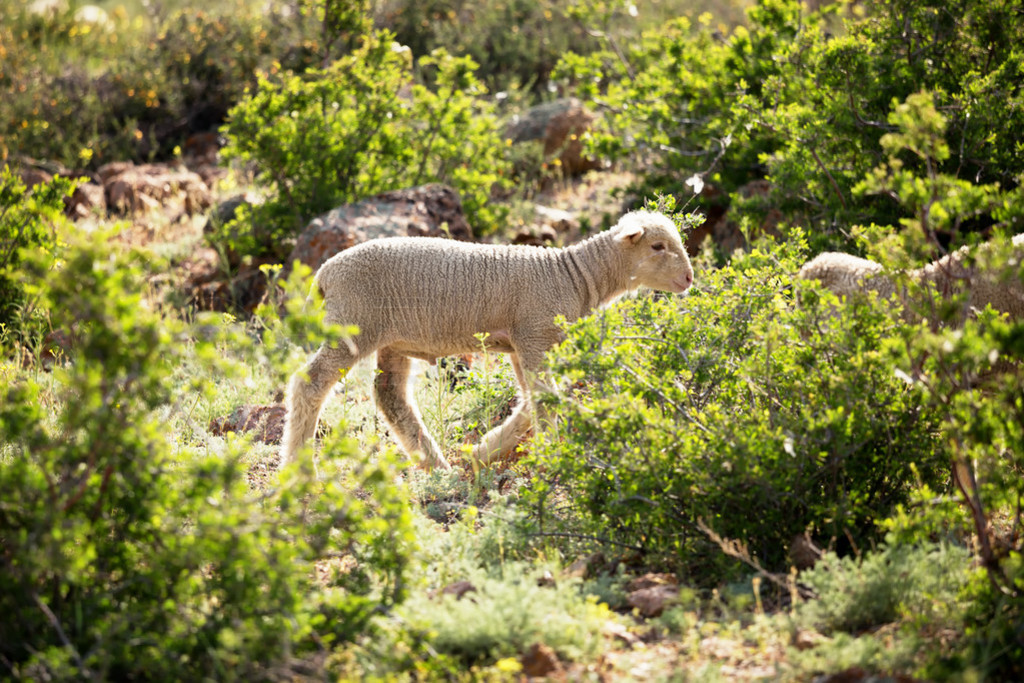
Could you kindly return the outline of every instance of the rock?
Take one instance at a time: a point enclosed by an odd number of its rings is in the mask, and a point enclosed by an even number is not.
[[[49,373],[57,363],[69,361],[76,341],[74,335],[62,330],[54,330],[46,334],[41,345],[38,357],[33,356],[30,350],[26,348],[21,351],[21,366],[26,369],[32,367],[38,362],[38,366]]]
[[[529,677],[543,677],[564,675],[564,669],[555,652],[552,648],[541,643],[536,643],[529,648],[521,655],[520,662],[522,666],[522,673]]]
[[[255,432],[253,440],[269,444],[276,444],[280,442],[283,433],[286,410],[283,404],[271,405],[242,405],[226,417],[212,419],[208,427],[208,431],[215,436],[222,436],[229,432],[241,433],[248,432]]]
[[[813,683],[913,683],[920,680],[906,674],[896,673],[890,675],[873,673],[858,666],[853,666],[841,672],[821,675],[811,679]]]
[[[641,643],[641,639],[630,631],[626,626],[614,621],[608,621],[601,630],[604,634],[620,641],[631,648]]]
[[[793,637],[793,644],[799,651],[805,651],[819,646],[825,643],[829,642],[829,638],[813,630],[798,629]]]
[[[207,220],[203,228],[203,234],[209,235],[219,232],[221,227],[234,220],[242,207],[251,207],[260,203],[260,198],[250,193],[244,193],[232,196],[216,205],[209,213]],[[241,264],[243,256],[232,247],[237,239],[237,231],[229,230],[218,241],[228,266],[233,269],[237,269]]]
[[[460,599],[468,593],[477,591],[476,587],[468,580],[463,580],[455,582],[444,587],[439,593],[443,595],[453,595],[457,600]]]
[[[50,182],[54,175],[43,169],[30,166],[21,166],[18,172],[21,180],[28,189],[32,187]]]
[[[308,265],[315,271],[330,257],[343,250],[371,239],[392,236],[447,236],[461,240],[472,240],[472,231],[465,218],[459,196],[454,189],[440,184],[431,184],[412,188],[382,193],[356,203],[340,207],[312,220],[298,237],[296,245],[285,263],[286,269],[296,260]]]
[[[186,169],[157,164],[134,165],[123,161],[102,166],[97,172],[104,186],[108,210],[124,214],[148,211],[178,205],[185,214],[191,215],[202,212],[213,202],[209,188],[199,175]]]
[[[514,142],[538,141],[542,143],[545,159],[558,158],[564,173],[572,177],[602,166],[600,162],[583,155],[582,137],[589,129],[595,118],[577,98],[564,98],[533,107],[521,116],[516,116],[506,130],[506,137]]]
[[[630,592],[660,586],[678,586],[678,579],[673,573],[648,573],[631,580],[627,585],[626,590]]]
[[[106,213],[107,208],[105,191],[101,185],[91,182],[84,182],[75,189],[71,196],[65,198],[65,214],[74,219],[86,218],[91,215]]]
[[[557,233],[561,234],[577,232],[580,227],[579,220],[570,212],[541,205],[534,205],[534,211],[538,224],[542,225],[549,226]]]
[[[219,279],[222,273],[218,268],[208,277],[210,271],[203,269],[201,265],[196,266],[196,279],[187,281],[185,287],[191,305],[201,310],[243,312],[251,315],[264,299],[267,293],[269,283],[267,275],[260,269],[261,265],[272,263],[275,259],[258,259],[242,265],[236,274],[228,280]]]
[[[218,159],[222,140],[221,136],[216,132],[194,133],[185,140],[183,151],[183,156],[187,166],[191,168],[207,164],[216,164]]]
[[[589,555],[579,557],[566,568],[563,573],[569,577],[586,578],[595,576],[597,572],[606,562],[604,555],[599,551]]]
[[[661,574],[649,573],[632,580],[627,586],[627,603],[639,612],[641,616],[649,618],[658,616],[663,613],[664,609],[678,600],[679,594],[678,582],[674,574]]]
[[[557,235],[554,228],[548,225],[534,225],[532,226],[525,226],[519,230],[512,240],[513,244],[523,245],[542,246],[550,245],[554,244],[557,239]]]

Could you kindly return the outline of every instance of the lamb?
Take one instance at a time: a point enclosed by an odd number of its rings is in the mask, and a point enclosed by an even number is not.
[[[576,245],[560,249],[524,246],[471,244],[438,238],[400,237],[369,241],[333,256],[316,274],[327,322],[358,326],[358,334],[346,342],[322,345],[303,370],[291,377],[286,395],[287,414],[280,464],[286,466],[315,431],[321,408],[334,384],[355,362],[376,353],[378,371],[374,384],[377,405],[404,450],[428,467],[451,468],[436,442],[427,432],[409,391],[411,358],[435,363],[438,357],[487,350],[509,354],[522,395],[520,403],[504,423],[484,435],[472,455],[484,464],[509,454],[532,426],[531,396],[544,386],[540,374],[545,353],[564,337],[555,320],[559,315],[572,322],[639,286],[683,294],[693,283],[693,270],[678,231],[670,219],[657,212],[637,211],[624,215],[615,227]]]
[[[972,267],[969,262],[972,252],[970,247],[963,247],[931,263],[908,273],[909,279],[919,284],[927,291],[934,291],[945,299],[967,289],[967,311],[984,309],[987,304],[1014,319],[1024,318],[1024,285],[1017,272],[992,273]],[[884,273],[881,265],[869,260],[838,252],[828,252],[819,255],[803,266],[797,278],[818,280],[828,289],[841,296],[849,296],[867,290],[876,291],[880,297],[890,297],[898,293],[901,301],[906,304],[906,291],[897,292],[896,282]],[[1012,244],[1017,260],[1010,262],[1011,270],[1020,263],[1020,257],[1024,256],[1024,233],[1012,238]],[[978,256],[984,256],[996,247],[992,242],[978,246]]]
[[[889,297],[895,292],[895,286],[892,280],[882,273],[883,267],[879,264],[870,260],[839,252],[826,252],[820,254],[803,266],[797,276],[801,280],[818,280],[822,286],[840,296],[850,296],[868,289],[876,291],[880,297]]]

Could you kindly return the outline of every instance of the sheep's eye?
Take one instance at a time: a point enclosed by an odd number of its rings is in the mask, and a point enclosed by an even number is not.
[[[662,251],[666,248],[664,243],[656,243],[652,245],[652,249],[655,251]]]

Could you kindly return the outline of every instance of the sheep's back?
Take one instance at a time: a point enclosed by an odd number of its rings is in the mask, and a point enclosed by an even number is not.
[[[440,238],[388,238],[368,242],[336,255],[323,265],[317,276],[330,319],[343,323],[388,330],[392,336],[427,340],[439,336],[453,338],[499,329],[507,329],[523,316],[523,307],[542,305],[544,282],[549,284],[548,296],[558,295],[549,289],[556,284],[543,273],[551,271],[554,249],[463,243]]]

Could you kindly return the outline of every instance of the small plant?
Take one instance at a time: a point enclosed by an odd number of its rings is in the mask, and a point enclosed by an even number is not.
[[[63,200],[74,190],[74,183],[68,179],[59,177],[28,190],[17,175],[5,164],[0,171],[0,325],[4,332],[0,345],[0,350],[8,350],[15,342],[31,344],[40,331],[40,319],[24,289],[19,273],[23,255],[37,250],[47,255],[52,264],[56,257],[59,227],[63,222]]]

